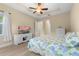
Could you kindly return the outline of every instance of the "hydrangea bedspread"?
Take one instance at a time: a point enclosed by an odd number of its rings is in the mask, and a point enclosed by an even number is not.
[[[48,42],[43,39],[45,38],[37,37],[36,37],[30,40],[28,44],[28,48],[32,51],[36,53],[39,53],[40,55],[51,56],[79,56],[79,35],[78,37],[77,33],[73,32],[74,33],[70,33],[65,36],[64,41],[64,42],[60,44],[54,43],[50,41]]]

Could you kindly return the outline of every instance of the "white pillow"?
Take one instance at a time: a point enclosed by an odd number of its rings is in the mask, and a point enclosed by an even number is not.
[[[79,32],[76,32],[78,37],[79,37]]]
[[[75,32],[68,32],[67,34],[66,32],[65,39],[68,39],[72,37],[77,37],[77,33]]]

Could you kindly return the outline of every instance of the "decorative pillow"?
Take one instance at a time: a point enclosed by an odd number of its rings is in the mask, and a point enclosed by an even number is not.
[[[76,43],[79,43],[79,38],[77,37],[72,37],[68,40],[66,40],[66,46],[70,46],[73,47],[78,44]]]
[[[77,45],[74,45],[75,48],[79,48],[79,43],[75,44]]]
[[[68,32],[67,34],[66,32],[65,39],[67,40],[71,38],[72,37],[78,37],[77,33],[75,32]]]
[[[76,32],[76,33],[79,38],[79,32]]]

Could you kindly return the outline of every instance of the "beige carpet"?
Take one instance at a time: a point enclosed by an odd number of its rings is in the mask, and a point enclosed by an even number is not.
[[[0,56],[40,56],[40,55],[35,53],[28,50],[27,46],[28,45],[24,43],[24,44],[19,45],[15,46],[17,45],[12,45],[2,48],[0,48]]]

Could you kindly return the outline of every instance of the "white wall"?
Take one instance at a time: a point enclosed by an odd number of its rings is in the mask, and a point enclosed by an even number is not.
[[[51,29],[52,33],[56,31],[57,28],[61,26],[61,27],[65,28],[67,32],[70,31],[71,31],[70,16],[70,12],[66,12],[68,13],[65,13],[57,15],[52,16],[46,19],[48,20],[49,18],[51,25]],[[43,26],[46,27],[46,25]],[[47,31],[46,29],[45,31]]]
[[[77,3],[73,5],[71,13],[71,27],[72,31],[79,32],[79,3]]]
[[[11,15],[12,27],[12,33],[15,34],[17,33],[17,27],[20,25],[28,25],[32,27],[31,32],[34,32],[34,18],[24,14],[18,11],[7,6],[2,4],[0,4],[0,10],[6,11],[6,12],[11,13],[10,17]]]

